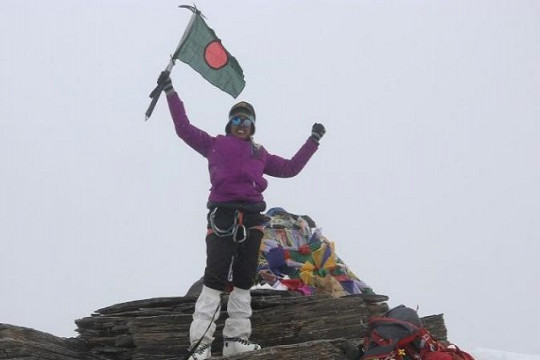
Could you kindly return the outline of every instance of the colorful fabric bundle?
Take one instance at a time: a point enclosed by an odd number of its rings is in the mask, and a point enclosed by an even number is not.
[[[357,294],[373,294],[372,289],[354,275],[343,261],[336,255],[334,243],[327,239],[309,216],[301,216],[289,213],[281,208],[272,208],[267,213],[269,220],[265,227],[260,251],[257,284],[262,285],[268,285],[275,289],[296,291],[308,296],[315,293],[329,294],[336,297]]]

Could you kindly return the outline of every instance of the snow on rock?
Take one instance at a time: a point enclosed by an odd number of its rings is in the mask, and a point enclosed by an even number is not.
[[[496,350],[487,349],[478,347],[473,349],[474,350],[469,351],[472,356],[477,360],[540,360],[540,355],[528,354],[513,353]]]

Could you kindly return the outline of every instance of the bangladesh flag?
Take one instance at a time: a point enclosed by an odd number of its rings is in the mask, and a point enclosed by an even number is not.
[[[206,23],[202,17],[200,11],[195,10],[188,26],[178,47],[173,56],[173,59],[177,59],[189,65],[211,83],[222,90],[228,93],[235,98],[239,95],[245,86],[243,71],[235,58],[225,49],[220,40],[215,33]]]

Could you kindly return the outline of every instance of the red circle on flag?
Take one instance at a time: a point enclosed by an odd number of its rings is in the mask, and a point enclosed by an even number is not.
[[[215,40],[207,45],[205,49],[204,57],[206,62],[208,66],[214,69],[219,69],[227,65],[228,61],[228,55],[225,49],[219,40]]]

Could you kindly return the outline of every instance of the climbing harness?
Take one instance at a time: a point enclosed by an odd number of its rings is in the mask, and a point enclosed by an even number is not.
[[[216,212],[220,208],[216,207],[210,212],[209,220],[212,231],[219,237],[223,237],[232,236],[233,241],[237,243],[243,243],[247,238],[247,230],[244,224],[243,220],[244,216],[243,211],[239,210],[235,210],[233,221],[230,227],[226,229],[222,229],[218,227],[215,223]],[[239,233],[241,234],[241,238],[239,238]]]

